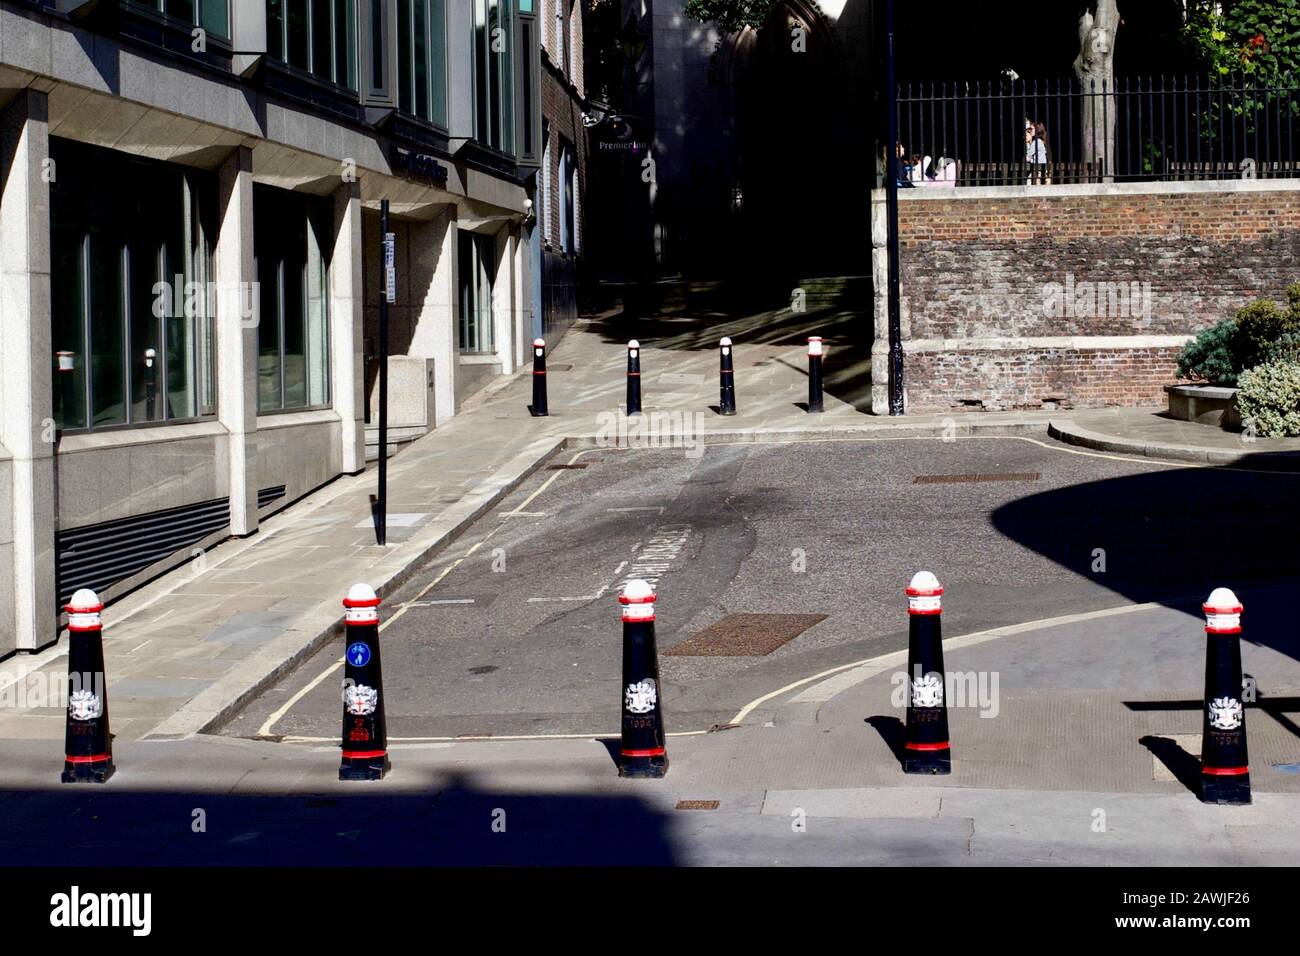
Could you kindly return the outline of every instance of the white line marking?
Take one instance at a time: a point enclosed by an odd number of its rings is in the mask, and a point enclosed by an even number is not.
[[[968,647],[1005,636],[1087,620],[1125,614],[1162,607],[1163,603],[1153,602],[1067,615],[975,632],[943,641],[944,650]],[[731,723],[740,724],[756,708],[766,702],[812,682],[858,668],[864,669],[859,680],[864,680],[891,667],[906,663],[908,653],[905,649],[828,669],[785,685],[748,703],[732,718]],[[859,681],[855,680],[836,689],[836,693]],[[818,700],[816,696],[803,697],[806,700]]]
[[[517,511],[499,512],[499,516],[507,518],[512,517],[547,517],[547,512],[528,512],[515,510]]]
[[[504,735],[499,736],[485,735],[472,735],[449,737],[388,737],[388,743],[396,744],[479,742],[551,740],[592,740],[621,739],[620,733],[580,733],[570,734]],[[318,737],[286,735],[279,740],[283,743],[330,743],[337,744],[338,740],[333,737]],[[672,738],[696,736],[708,734],[710,730],[694,730],[683,732],[669,732],[664,736]]]
[[[658,514],[662,514],[664,510],[664,506],[644,506],[640,507],[606,508],[606,512],[611,513],[655,512]]]
[[[617,577],[621,573],[628,563],[629,561],[625,560],[620,563],[614,571],[612,576]]]
[[[528,603],[569,602],[589,602],[601,596],[602,591],[596,594],[574,597],[534,597],[527,599]]]
[[[409,602],[404,606],[411,607],[427,607],[443,605],[471,605],[475,603],[475,599],[440,599],[420,602],[416,601]]]

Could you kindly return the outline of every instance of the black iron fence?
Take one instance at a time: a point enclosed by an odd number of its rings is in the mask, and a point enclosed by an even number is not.
[[[1082,85],[1074,80],[913,83],[899,87],[900,150],[903,182],[918,186],[961,186],[1128,181],[1168,181],[1214,179],[1300,178],[1300,82],[1257,83],[1248,78],[1120,77],[1111,83]]]

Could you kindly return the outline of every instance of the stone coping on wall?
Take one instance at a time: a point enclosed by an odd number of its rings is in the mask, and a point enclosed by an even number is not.
[[[107,448],[181,441],[228,435],[228,430],[216,419],[171,424],[119,428],[73,434],[60,437],[57,449],[59,455],[96,450]]]
[[[905,188],[898,190],[899,200],[908,202],[992,199],[1055,198],[1129,196],[1293,192],[1300,191],[1300,179],[1228,180],[1139,182],[961,187],[931,187]],[[887,190],[879,188],[872,191],[873,202],[885,203]]]
[[[1180,348],[1194,339],[1193,335],[1168,335],[998,337],[939,339],[917,339],[903,342],[904,351],[920,353],[937,352],[1040,350],[1044,349],[1083,350],[1157,348]]]

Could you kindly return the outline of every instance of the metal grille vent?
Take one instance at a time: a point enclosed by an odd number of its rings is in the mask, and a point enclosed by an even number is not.
[[[100,591],[199,541],[229,524],[229,498],[223,498],[62,531],[56,535],[56,562],[60,608],[76,589],[86,587]]]
[[[285,496],[286,486],[282,484],[276,486],[272,486],[259,490],[257,494],[257,506],[259,510],[266,507],[273,502]]]

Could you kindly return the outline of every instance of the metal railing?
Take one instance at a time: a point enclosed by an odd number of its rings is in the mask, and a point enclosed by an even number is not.
[[[1169,181],[1215,179],[1300,178],[1300,84],[1291,79],[1261,84],[1244,77],[1118,77],[1113,83],[1083,85],[1073,80],[1028,80],[924,82],[900,85],[898,105],[905,180],[917,186],[962,186],[1129,181]],[[1026,121],[1043,124],[1046,134],[1042,149],[1025,138]]]

